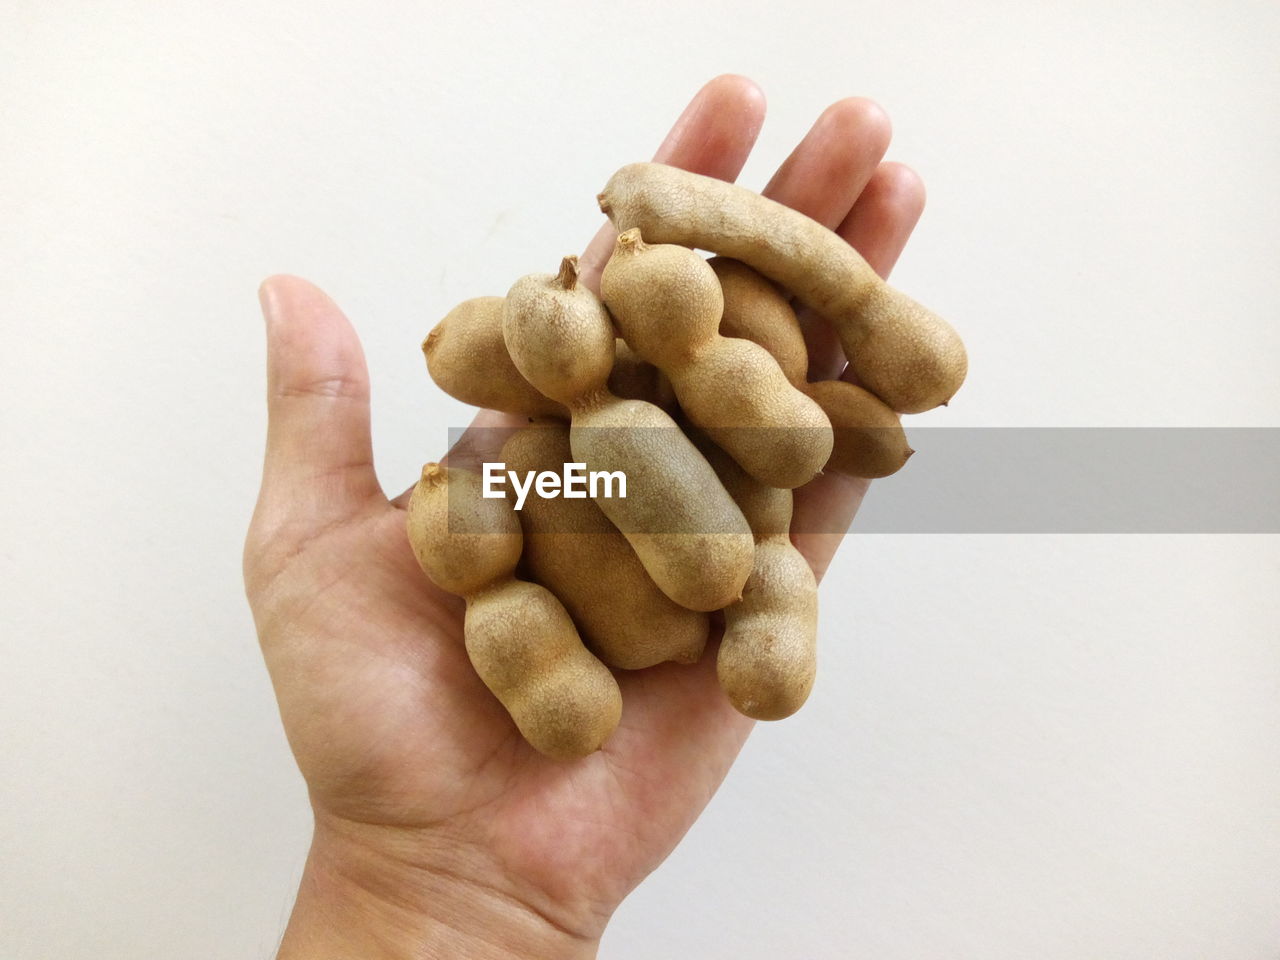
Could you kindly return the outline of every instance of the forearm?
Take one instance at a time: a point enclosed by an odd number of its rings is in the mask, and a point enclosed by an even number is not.
[[[423,960],[438,958],[482,960],[589,960],[597,955],[598,942],[561,929],[529,907],[490,888],[453,876],[406,866],[326,830],[318,829],[306,865],[297,898],[278,955],[278,960]]]

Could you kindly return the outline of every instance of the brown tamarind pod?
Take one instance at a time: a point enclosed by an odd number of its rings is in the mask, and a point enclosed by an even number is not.
[[[466,600],[464,635],[468,656],[483,682],[508,711],[524,738],[538,751],[555,758],[578,758],[599,749],[616,727],[621,716],[621,694],[610,670],[585,648],[565,607],[545,587],[517,579],[514,574],[522,549],[522,532],[514,509],[505,499],[481,497],[481,478],[472,471],[426,464],[411,496],[406,518],[408,537],[421,568],[437,586]]]

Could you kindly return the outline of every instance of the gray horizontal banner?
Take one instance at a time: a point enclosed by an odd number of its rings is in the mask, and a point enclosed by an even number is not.
[[[936,428],[909,430],[909,440],[918,452],[899,474],[873,484],[852,527],[863,532],[1020,533],[1280,533],[1280,429],[1214,428]]]
[[[832,483],[825,477],[796,491],[796,533],[987,533],[1280,533],[1280,428],[908,428],[908,440],[916,452],[904,468],[892,476],[872,482],[850,529],[838,504],[824,510],[828,499],[859,487]],[[450,464],[478,470],[483,462],[501,460],[502,445],[513,431],[494,428],[451,431]],[[646,447],[662,449],[662,444],[646,442]]]

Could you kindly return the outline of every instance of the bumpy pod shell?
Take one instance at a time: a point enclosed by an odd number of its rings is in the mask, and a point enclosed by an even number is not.
[[[817,584],[808,563],[789,538],[793,494],[789,490],[769,488],[748,475],[725,454],[700,441],[719,476],[750,522],[755,538],[755,565],[744,589],[742,600],[724,610],[725,629],[717,660],[717,679],[736,710],[757,720],[778,720],[795,713],[809,697],[816,676]]]
[[[597,296],[577,282],[576,258],[568,257],[557,275],[531,275],[516,282],[508,294],[504,315],[504,334],[511,357],[522,374],[543,393],[565,403],[572,411],[570,442],[575,460],[586,464],[588,471],[618,473],[626,477],[627,496],[597,497],[599,507],[628,541],[651,578],[670,599],[694,611],[717,610],[738,597],[750,571],[753,551],[750,528],[706,461],[667,413],[651,403],[616,398],[605,385],[612,367],[615,348],[610,317]]]
[[[504,340],[502,325],[504,297],[489,296],[470,299],[456,306],[430,332],[421,345],[431,377],[446,393],[462,402],[521,416],[568,418],[568,411],[563,405],[542,395],[520,373],[511,359]],[[614,366],[607,382],[611,391],[621,397],[647,400],[665,408],[674,408],[675,400],[669,383],[663,375],[618,339]]]
[[[406,523],[410,542],[422,569],[441,588],[464,597],[468,606],[463,629],[468,656],[482,681],[508,711],[523,736],[536,750],[556,758],[581,757],[599,748],[616,727],[621,715],[621,693],[610,671],[583,646],[572,621],[560,602],[544,587],[515,579],[513,573],[521,552],[522,535],[515,512],[505,500],[481,497],[481,477],[470,471],[427,464],[411,496]]]
[[[511,360],[503,340],[502,317],[504,297],[489,296],[470,299],[454,307],[429,333],[422,345],[430,377],[449,395],[465,403],[513,414],[528,416],[568,416],[563,406],[545,397],[523,378]]]
[[[804,337],[793,309],[782,291],[755,270],[735,260],[718,257],[708,261],[721,281],[725,304],[720,331],[726,335],[752,340],[770,351],[791,381],[823,409],[833,429],[833,448],[825,469],[856,477],[875,478],[889,476],[901,468],[912,454],[897,414],[867,390],[842,380],[807,382],[807,357]]]
[[[669,660],[688,663],[698,660],[710,631],[708,615],[681,607],[661,592],[646,572],[629,543],[591,499],[528,497],[519,513],[525,544],[522,562],[530,577],[550,589],[565,605],[587,643],[609,666],[635,670]],[[508,469],[524,475],[531,471],[560,471],[565,463],[574,462],[567,426],[545,420],[518,431],[507,441],[502,453]]]
[[[734,184],[655,163],[635,163],[622,168],[614,174],[599,197],[600,207],[620,232],[638,226],[650,243],[668,243],[700,248],[740,260],[781,285],[833,323],[860,382],[897,412],[917,413],[947,403],[962,384],[967,372],[967,355],[958,334],[943,319],[884,283],[850,245],[823,225],[790,208]]]
[[[774,487],[801,486],[819,473],[829,457],[833,440],[830,423],[819,406],[792,385],[769,351],[752,341],[721,336],[719,329],[724,301],[715,271],[696,253],[679,245],[645,243],[636,229],[619,236],[614,253],[601,276],[602,295],[624,338],[635,351],[668,375],[684,413],[753,476]]]

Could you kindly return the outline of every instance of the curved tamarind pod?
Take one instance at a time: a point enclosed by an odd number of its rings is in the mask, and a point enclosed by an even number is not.
[[[569,418],[565,406],[545,397],[524,379],[511,360],[502,337],[503,297],[487,296],[469,299],[456,306],[432,329],[421,345],[431,377],[447,394],[465,403],[521,416]],[[609,379],[610,389],[620,397],[646,400],[668,409],[674,408],[674,394],[664,376],[618,339],[615,363]]]
[[[789,534],[793,502],[792,490],[767,487],[747,474],[728,455],[705,442],[698,443],[751,525],[755,541],[755,562],[741,601],[724,609],[724,632],[717,659],[717,675],[722,688],[737,711],[758,720],[778,720],[795,713],[809,697],[816,676],[817,584],[809,564],[792,543]]]
[[[807,382],[808,359],[803,334],[793,309],[783,291],[748,265],[728,258],[715,257],[707,261],[720,279],[725,305],[720,327],[723,334],[757,342],[773,355],[791,382],[820,405],[833,428],[833,448],[825,468],[851,476],[866,478],[886,477],[898,471],[912,454],[898,416],[878,398],[865,389],[842,380]]]
[[[719,329],[724,300],[715,272],[700,255],[685,247],[671,244],[646,244],[637,229],[622,232],[601,277],[602,296],[627,344],[668,375],[683,413],[756,478],[774,487],[797,487],[816,477],[829,457],[833,440],[830,423],[818,405],[793,386],[768,351],[752,341],[721,336]]]
[[[827,464],[828,469],[848,476],[872,479],[890,476],[902,468],[914,452],[908,445],[899,417],[876,396],[856,385],[843,381],[818,381],[805,384],[804,392],[822,408],[832,423],[834,438],[832,454]]]
[[[523,565],[532,579],[551,590],[571,614],[586,644],[610,667],[636,670],[670,660],[686,664],[698,661],[709,633],[709,615],[684,608],[663,594],[646,572],[629,543],[591,499],[547,498],[529,495],[518,514],[524,537]],[[567,425],[553,421],[538,421],[512,435],[503,447],[502,458],[508,469],[522,475],[545,471],[560,473],[564,464],[574,462]]]
[[[596,496],[599,507],[626,538],[658,588],[679,605],[698,611],[718,610],[739,597],[754,558],[750,528],[708,464],[668,414],[653,404],[616,397],[605,386],[616,355],[611,317],[596,295],[577,281],[577,257],[565,257],[558,275],[536,274],[519,279],[508,292],[504,315],[504,338],[512,359],[525,378],[545,395],[569,407],[572,415],[570,442],[575,461],[585,463],[589,472],[620,473],[626,477],[627,496]]]
[[[486,296],[469,299],[454,307],[429,333],[422,345],[430,376],[451,397],[472,405],[518,415],[566,417],[567,412],[563,406],[545,397],[523,378],[509,356],[502,338],[502,314],[504,297]]]
[[[484,683],[508,711],[524,738],[537,750],[554,758],[578,758],[599,749],[616,727],[621,716],[621,694],[610,670],[583,646],[572,621],[560,602],[544,587],[514,578],[523,536],[514,510],[506,500],[482,498],[480,477],[472,471],[427,464],[411,496],[406,520],[408,537],[421,568],[436,585],[465,599],[464,637],[469,658]]]
[[[893,409],[905,413],[921,412],[948,402],[964,381],[968,359],[961,339],[946,321],[883,282],[861,256],[833,231],[799,212],[734,184],[656,163],[634,163],[617,170],[598,198],[600,207],[620,232],[637,226],[651,243],[669,243],[701,248],[742,261],[784,287],[834,325],[858,380]]]
[[[794,385],[801,388],[807,381],[808,359],[807,347],[796,314],[784,292],[757,271],[742,262],[728,257],[714,256],[707,261],[721,284],[723,307],[720,328],[722,335],[750,340],[762,346],[772,355],[787,378]]]

